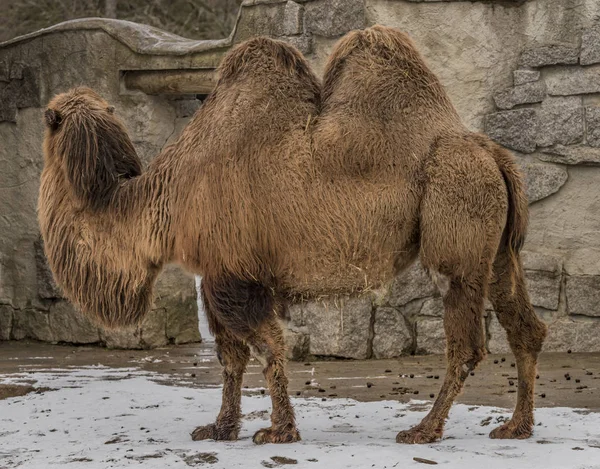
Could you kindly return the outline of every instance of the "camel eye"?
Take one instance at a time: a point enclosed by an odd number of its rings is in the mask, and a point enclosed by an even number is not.
[[[51,109],[47,109],[45,112],[44,116],[45,120],[47,126],[53,130],[55,130],[59,127],[62,122],[62,116],[56,111]]]

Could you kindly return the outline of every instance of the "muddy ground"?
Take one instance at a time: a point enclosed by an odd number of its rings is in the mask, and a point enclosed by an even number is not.
[[[432,400],[438,391],[444,376],[445,359],[440,356],[412,356],[395,359],[355,361],[346,360],[312,361],[289,364],[290,395],[326,398],[351,398],[365,402],[385,399],[407,402],[411,399]],[[0,374],[4,375],[45,369],[74,368],[99,364],[118,368],[135,367],[159,373],[161,383],[181,385],[181,378],[185,377],[186,386],[203,387],[220,384],[220,366],[210,345],[201,344],[171,347],[147,351],[111,350],[95,347],[77,347],[29,342],[0,342]],[[536,390],[538,407],[571,407],[600,411],[600,353],[581,354],[545,353],[540,356],[539,377]],[[511,408],[516,400],[517,373],[512,355],[490,355],[468,380],[464,392],[456,401],[470,405],[486,405]],[[260,393],[265,384],[258,362],[252,361],[244,378],[244,386]],[[44,392],[32,382],[30,386],[0,385],[0,399],[23,395],[29,392]]]

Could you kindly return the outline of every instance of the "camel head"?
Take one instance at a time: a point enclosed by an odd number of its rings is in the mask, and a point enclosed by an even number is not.
[[[47,128],[45,143],[46,164],[59,165],[68,181],[74,197],[82,206],[100,210],[108,205],[120,181],[137,176],[141,173],[141,164],[125,128],[121,122],[114,114],[114,108],[89,88],[76,88],[68,92],[58,95],[50,102],[44,115]]]
[[[140,181],[141,164],[125,128],[110,105],[89,88],[77,88],[52,98],[44,115],[47,128],[44,140],[44,168],[41,180],[38,208],[38,216],[46,254],[55,279],[66,297],[79,307],[84,314],[103,326],[114,327],[133,325],[139,322],[150,309],[152,301],[152,287],[162,265],[157,256],[153,256],[140,240],[140,235],[150,223],[139,203],[134,182]]]

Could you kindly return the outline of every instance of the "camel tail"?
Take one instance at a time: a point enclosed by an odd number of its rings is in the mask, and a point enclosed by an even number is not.
[[[504,148],[494,144],[492,149],[492,154],[500,170],[507,188],[508,202],[508,206],[507,219],[500,249],[505,249],[512,265],[511,274],[511,279],[520,268],[519,255],[525,241],[528,223],[528,200],[526,195],[525,186],[521,173],[512,154]]]

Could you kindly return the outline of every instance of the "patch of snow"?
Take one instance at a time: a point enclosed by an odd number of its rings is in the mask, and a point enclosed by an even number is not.
[[[200,276],[195,276],[196,283],[197,299],[198,310],[199,328],[200,332],[203,342],[208,343],[214,343],[214,338],[210,332],[206,315],[203,305],[200,292],[201,278]]]
[[[567,468],[600,468],[600,414],[568,408],[545,408],[536,410],[537,424],[533,438],[524,441],[490,440],[487,435],[492,428],[511,416],[510,411],[491,407],[458,405],[453,407],[444,438],[440,443],[418,446],[395,444],[395,433],[419,422],[431,405],[429,401],[413,401],[407,404],[389,401],[363,403],[348,399],[293,398],[302,441],[296,444],[255,446],[250,439],[254,432],[269,425],[270,398],[266,395],[243,396],[244,420],[239,442],[191,441],[190,433],[196,425],[212,424],[220,408],[221,388],[200,389],[160,384],[161,375],[140,370],[88,367],[84,369],[45,370],[0,376],[0,383],[14,383],[35,380],[38,387],[50,387],[51,391],[0,400],[0,468],[52,469],[57,468],[95,469],[137,467],[162,469],[200,467],[219,469],[282,467],[292,460],[297,461],[296,468],[425,468],[416,458],[431,460],[446,468],[477,469],[524,468],[528,469]]]

